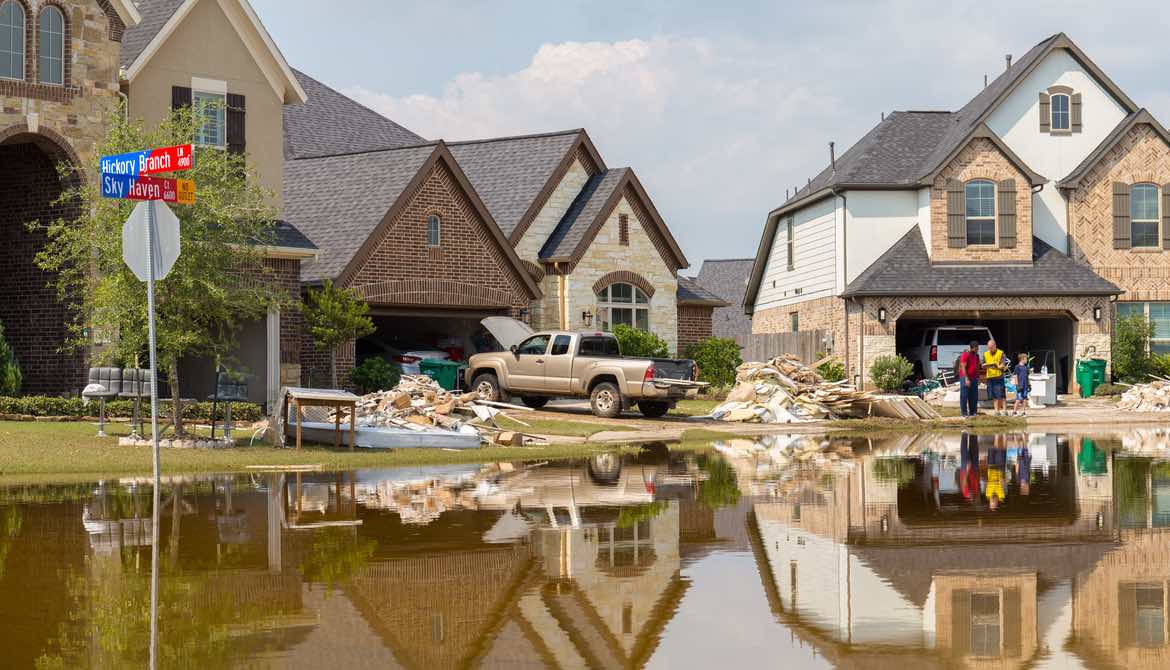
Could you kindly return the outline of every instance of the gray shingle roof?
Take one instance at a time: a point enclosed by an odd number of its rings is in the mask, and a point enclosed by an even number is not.
[[[716,307],[727,305],[727,301],[705,288],[694,278],[683,276],[678,276],[676,300],[677,304],[704,305],[710,305]]]
[[[142,19],[136,26],[127,26],[124,32],[120,52],[120,64],[122,68],[129,67],[161,30],[165,24],[185,0],[140,0],[135,3]]]
[[[990,269],[987,264],[931,264],[920,230],[915,226],[845,288],[843,296],[886,295],[1116,295],[1122,292],[1118,287],[1093,272],[1089,267],[1076,262],[1037,238],[1033,238],[1033,261],[1029,264],[1002,264]]]
[[[555,133],[452,143],[447,145],[505,235],[510,236],[583,131],[575,129]]]
[[[317,249],[316,245],[297,228],[286,221],[279,220],[275,222],[275,237],[273,244],[278,247],[292,248],[313,250]]]
[[[402,148],[426,143],[425,139],[391,120],[353,100],[300,71],[293,69],[294,75],[306,94],[307,100],[304,104],[283,106],[284,144],[285,159],[318,157],[331,155]]]
[[[593,175],[587,182],[544,244],[539,254],[540,260],[571,257],[592,225],[603,212],[603,208],[628,172],[629,168],[617,168]]]
[[[717,337],[730,337],[751,332],[751,318],[744,313],[742,304],[754,258],[726,259],[706,260],[702,263],[697,280],[701,285],[729,303],[729,306],[715,308],[712,317],[712,334]]]
[[[394,150],[285,161],[284,200],[285,219],[301,231],[319,247],[321,252],[317,261],[302,263],[302,282],[336,278],[345,268],[436,148],[434,144]]]

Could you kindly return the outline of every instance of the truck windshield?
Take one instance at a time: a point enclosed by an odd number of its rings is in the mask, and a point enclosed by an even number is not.
[[[584,336],[581,339],[578,351],[578,355],[582,356],[601,357],[620,357],[620,350],[616,338],[600,336]]]

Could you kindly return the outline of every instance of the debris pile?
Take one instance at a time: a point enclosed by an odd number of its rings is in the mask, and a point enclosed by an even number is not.
[[[1170,411],[1170,379],[1157,378],[1150,382],[1133,385],[1124,392],[1117,404],[1118,408],[1125,411],[1140,412],[1161,412]]]
[[[938,413],[916,397],[882,396],[859,390],[844,381],[827,382],[812,368],[801,363],[799,359],[789,353],[764,362],[747,362],[737,368],[737,383],[725,402],[714,409],[710,417],[729,422],[787,423],[832,419],[877,416],[917,420],[939,418]]]
[[[496,417],[502,415],[517,423],[527,425],[514,417],[503,414],[502,409],[532,411],[526,407],[482,399],[477,392],[461,393],[444,390],[433,378],[423,375],[404,375],[394,389],[366,394],[356,403],[359,425],[371,427],[395,427],[418,431],[446,430],[467,435],[479,435],[483,441],[506,446],[521,446],[531,439],[541,439],[537,436],[500,428],[495,421]]]

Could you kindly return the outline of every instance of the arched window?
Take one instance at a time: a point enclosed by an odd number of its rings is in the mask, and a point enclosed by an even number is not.
[[[989,180],[972,180],[965,185],[966,225],[966,239],[967,245],[995,245],[995,187],[993,182]]]
[[[1160,247],[1159,234],[1159,188],[1153,184],[1134,184],[1131,189],[1131,247]]]
[[[1050,97],[1051,130],[1056,131],[1067,131],[1071,129],[1070,116],[1070,96],[1066,94],[1055,94]]]
[[[43,8],[39,14],[38,23],[38,80],[42,83],[60,85],[64,85],[65,37],[65,28],[64,17],[58,8],[50,5]]]
[[[645,292],[632,284],[624,283],[614,283],[597,292],[598,317],[602,330],[609,330],[617,325],[625,325],[649,331],[649,299]]]
[[[23,6],[15,0],[2,0],[0,4],[0,78],[17,79],[24,79],[25,75],[26,23],[26,18]]]
[[[435,214],[430,214],[427,219],[427,247],[436,247],[440,246],[441,238],[441,220],[439,216]]]

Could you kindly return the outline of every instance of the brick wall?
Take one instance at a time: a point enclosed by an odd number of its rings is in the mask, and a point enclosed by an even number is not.
[[[931,246],[930,253],[932,261],[972,261],[985,262],[1032,261],[1032,199],[1028,177],[1014,167],[990,140],[976,137],[936,177],[931,190]],[[954,249],[948,247],[947,204],[947,181],[950,177],[965,182],[975,179],[987,179],[997,182],[1010,178],[1015,180],[1016,192],[1016,214],[1017,242],[1014,248],[1002,248],[992,245],[983,245]]]
[[[677,339],[679,353],[684,355],[688,347],[712,336],[712,317],[713,307],[697,305],[681,305],[677,308],[678,327]]]
[[[1123,300],[1170,300],[1170,252],[1161,248],[1113,249],[1112,182],[1135,183],[1150,182],[1160,186],[1170,182],[1170,149],[1149,125],[1141,124],[1131,129],[1086,176],[1079,187],[1069,195],[1070,252],[1073,258],[1091,266],[1094,271],[1126,291]]]
[[[832,353],[840,351],[844,338],[845,301],[838,297],[825,297],[758,311],[752,315],[752,333],[784,333],[791,332],[791,313],[797,312],[799,331],[823,330],[831,334],[833,342]]]

